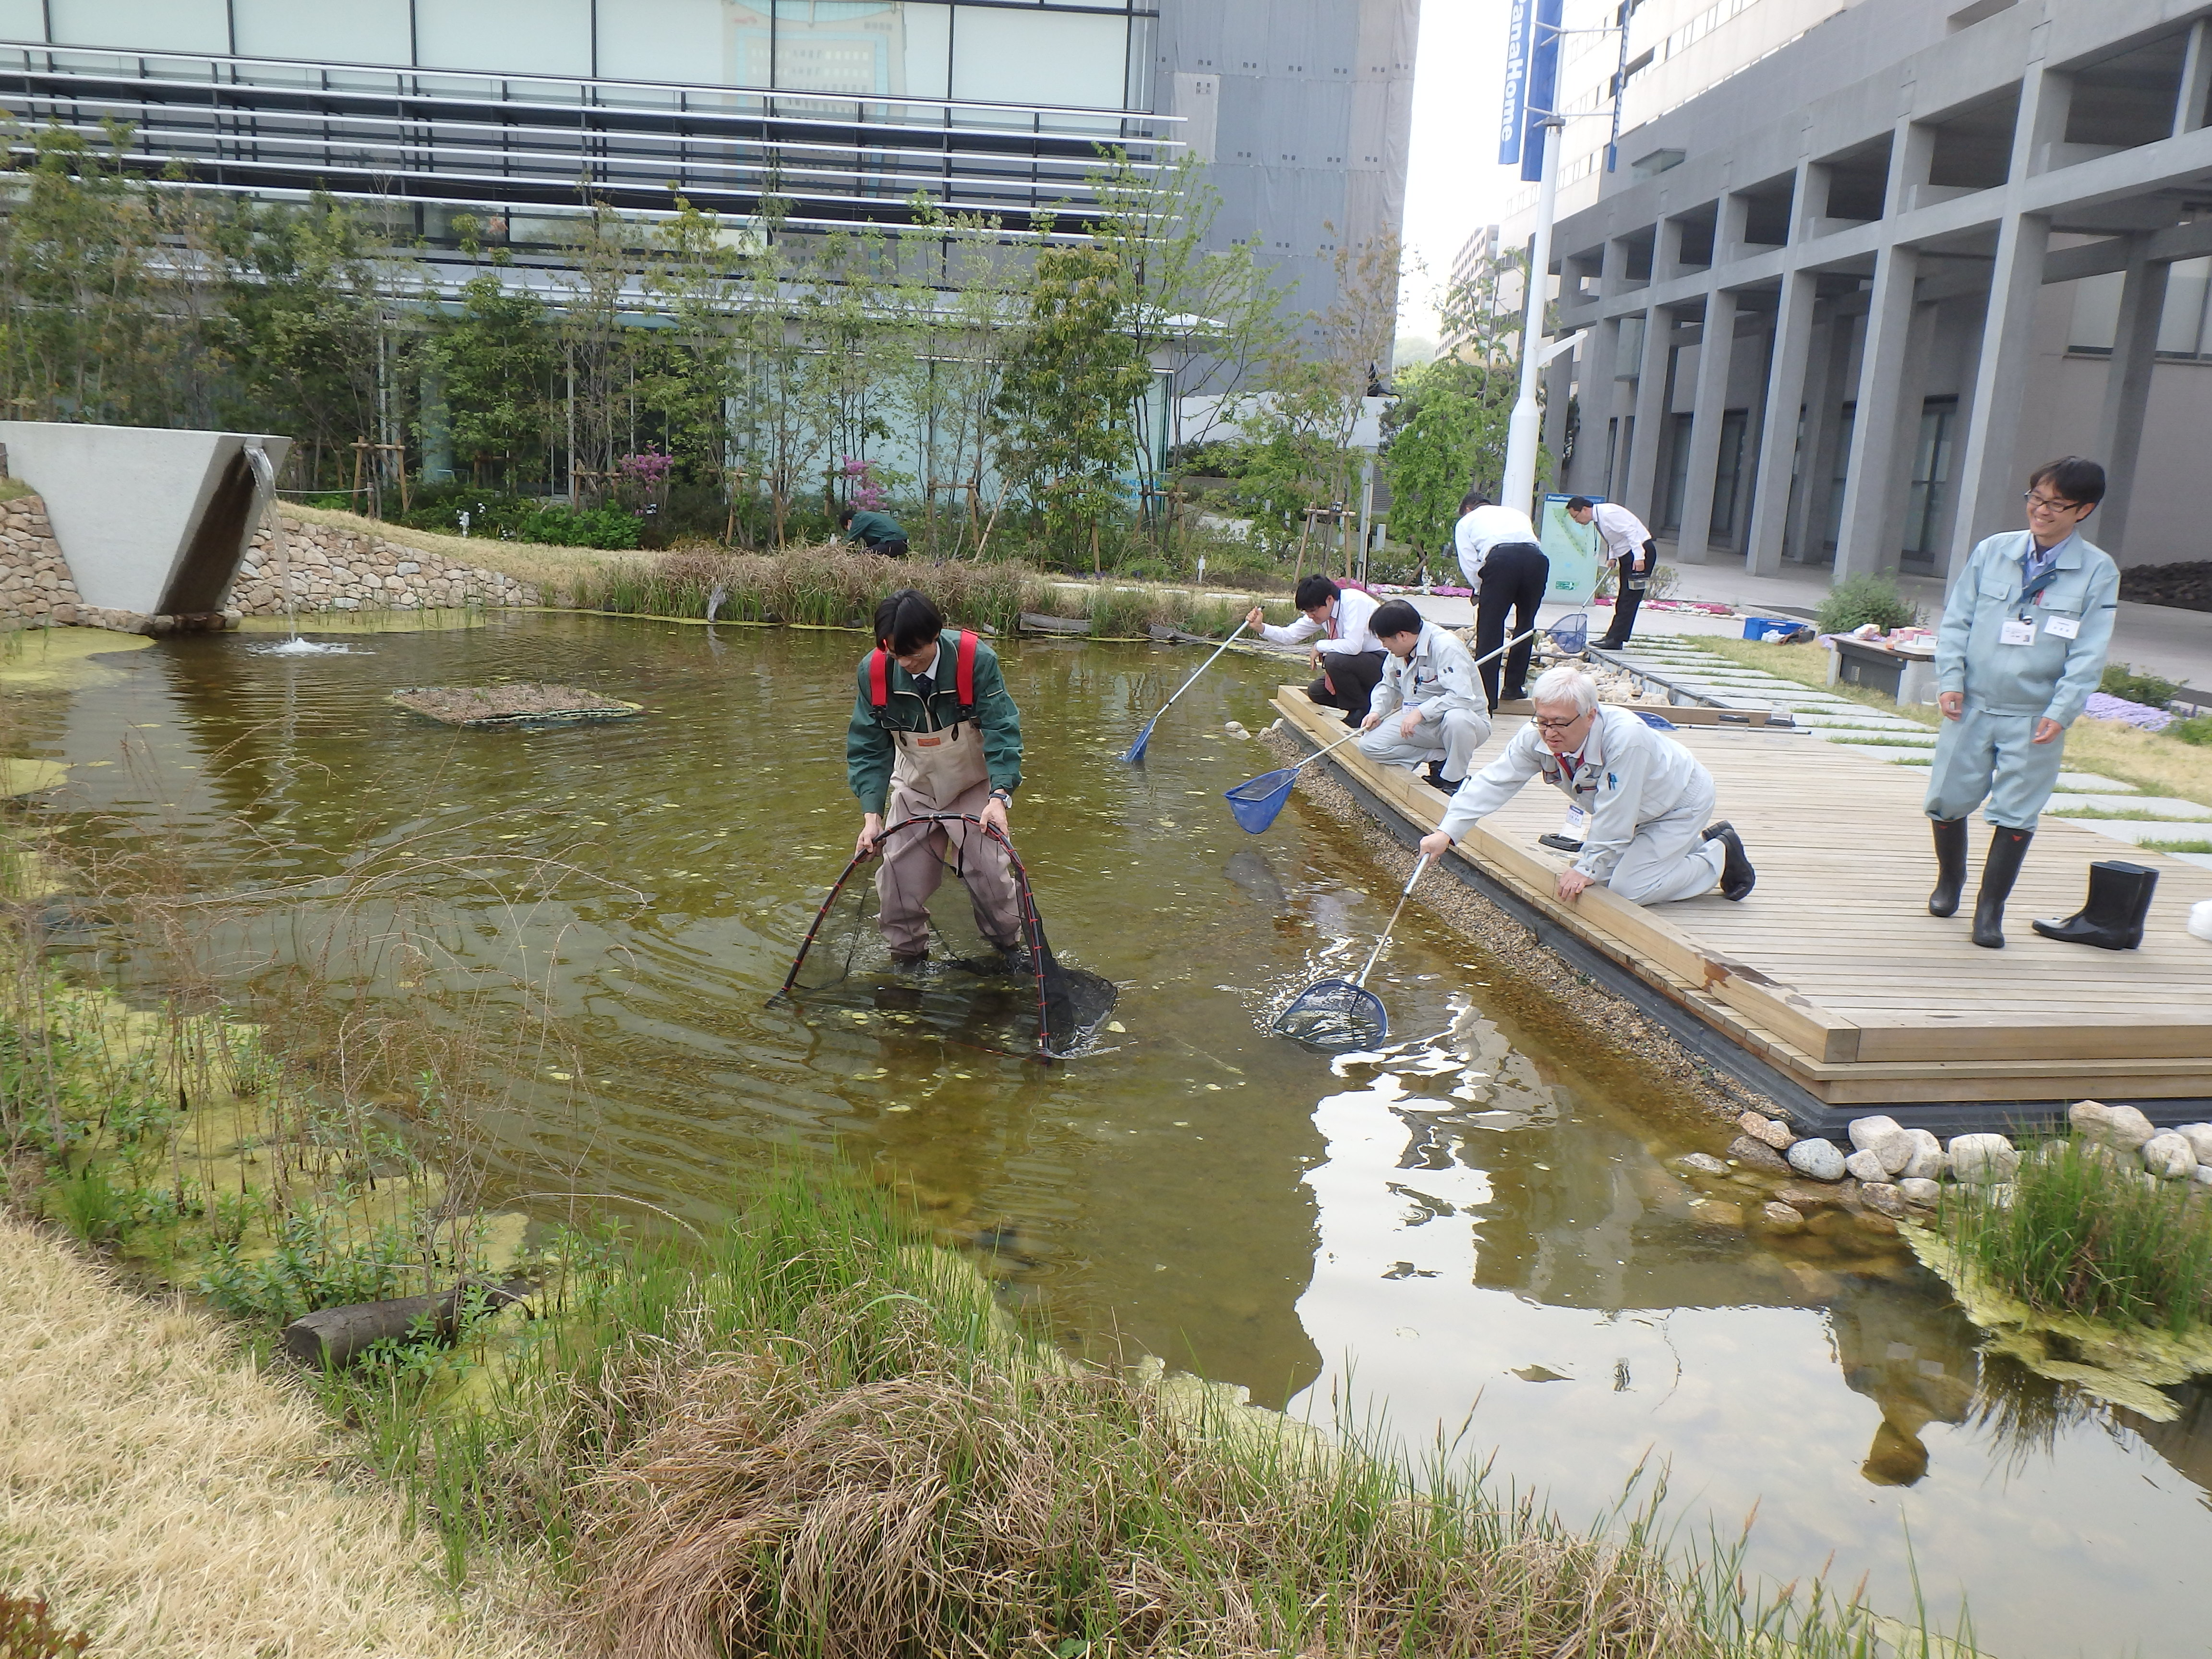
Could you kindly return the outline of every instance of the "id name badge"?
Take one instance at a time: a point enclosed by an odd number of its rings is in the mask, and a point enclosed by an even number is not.
[[[2072,640],[2078,637],[2080,628],[2080,618],[2058,615],[2052,615],[2045,619],[2043,624],[2045,632],[2051,636],[2065,640]]]
[[[2007,646],[2026,646],[2033,643],[2036,630],[2035,623],[2031,620],[2015,618],[2006,618],[2002,623],[1999,639],[2000,644]]]
[[[1560,833],[1570,839],[1583,839],[1586,833],[1589,820],[1589,813],[1579,805],[1571,805],[1567,810],[1566,817]]]

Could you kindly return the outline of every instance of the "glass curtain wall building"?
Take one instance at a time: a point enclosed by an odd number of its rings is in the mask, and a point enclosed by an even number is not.
[[[1150,0],[951,4],[933,0],[0,0],[0,105],[25,124],[96,132],[109,119],[131,123],[133,150],[150,166],[177,157],[205,185],[278,198],[319,189],[388,204],[434,241],[454,209],[506,217],[514,240],[530,241],[532,221],[594,199],[629,210],[666,210],[675,191],[702,207],[742,217],[773,194],[799,227],[906,220],[917,191],[951,210],[996,215],[1016,231],[1054,210],[1079,219],[1100,145],[1124,147],[1141,163],[1171,156],[1173,122],[1150,113],[1156,12]]]

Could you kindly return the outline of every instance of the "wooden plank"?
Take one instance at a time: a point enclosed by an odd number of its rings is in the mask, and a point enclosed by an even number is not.
[[[2118,955],[2039,944],[2027,931],[2027,918],[2078,908],[2087,861],[2128,853],[2104,838],[2049,820],[2008,908],[2021,939],[2001,956],[1973,948],[1964,921],[1926,918],[1923,896],[1934,873],[1919,811],[1925,774],[1777,732],[1698,726],[1678,734],[1714,772],[1724,815],[1742,831],[1761,870],[1760,892],[1741,906],[1703,898],[1650,912],[1594,888],[1573,906],[1559,903],[1552,889],[1568,857],[1534,845],[1535,836],[1558,827],[1563,807],[1539,784],[1475,827],[1462,847],[1494,879],[1730,1040],[1835,1104],[2078,1097],[2105,1092],[2169,1098],[2212,1093],[2212,997],[2200,994],[2208,963],[2182,927],[2189,904],[2212,893],[2212,876],[2170,860],[2142,950]],[[1399,770],[1376,767],[1347,747],[1335,755],[1375,797],[1423,831],[1440,819],[1444,799]],[[1275,706],[1316,743],[1342,735],[1340,722],[1287,686]],[[1492,745],[1509,740],[1510,723],[1502,721]]]
[[[1527,897],[1553,918],[1581,932],[1595,927],[1780,1034],[1813,1056],[1829,1061],[1851,1059],[1856,1039],[1856,1025],[1821,1011],[1749,965],[1707,951],[1666,926],[1644,908],[1624,901],[1600,884],[1588,889],[1572,906],[1563,904],[1553,895],[1558,869],[1518,842],[1479,823],[1457,843],[1462,854],[1512,880]],[[1330,757],[1425,831],[1435,830],[1445,799],[1401,769],[1379,766],[1347,744]],[[1339,718],[1316,708],[1298,688],[1285,686],[1273,706],[1316,744],[1332,740],[1327,720]]]

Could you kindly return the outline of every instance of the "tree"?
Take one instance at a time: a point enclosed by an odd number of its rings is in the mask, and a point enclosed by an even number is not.
[[[1486,261],[1448,292],[1441,307],[1445,337],[1457,341],[1454,354],[1401,373],[1396,379],[1401,398],[1385,417],[1382,467],[1391,495],[1390,526],[1397,539],[1438,556],[1449,547],[1461,500],[1478,484],[1494,484],[1502,473],[1511,409],[1518,396],[1518,372],[1508,343],[1517,340],[1519,319],[1498,303],[1502,281],[1526,264],[1519,253],[1504,253]]]
[[[550,430],[557,349],[554,324],[544,301],[532,292],[503,283],[495,269],[487,269],[462,283],[458,307],[435,319],[425,353],[441,388],[453,452],[466,462],[472,481],[514,489],[526,478],[537,480]]]
[[[1071,553],[1087,537],[1097,569],[1100,523],[1124,499],[1120,479],[1129,461],[1137,404],[1151,386],[1151,368],[1130,333],[1127,289],[1113,249],[1091,243],[1046,247],[1036,258],[1025,325],[1009,358],[994,411],[1003,448],[1000,465],[1042,510],[1048,541]]]

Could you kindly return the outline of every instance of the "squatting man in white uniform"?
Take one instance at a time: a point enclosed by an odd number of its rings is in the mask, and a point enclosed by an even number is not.
[[[1438,858],[1477,820],[1504,805],[1532,778],[1540,775],[1584,813],[1583,851],[1557,880],[1557,897],[1571,902],[1592,884],[1603,884],[1620,897],[1644,905],[1697,897],[1718,884],[1725,898],[1740,901],[1752,890],[1756,875],[1736,833],[1728,823],[1708,823],[1717,797],[1711,775],[1685,747],[1649,726],[1627,707],[1600,704],[1595,681],[1578,667],[1562,665],[1542,674],[1531,690],[1535,715],[1494,760],[1468,780],[1447,806],[1437,830],[1420,842],[1421,853]]]
[[[1456,635],[1426,621],[1410,603],[1395,599],[1377,607],[1369,625],[1389,654],[1356,747],[1377,763],[1415,770],[1424,781],[1449,793],[1464,781],[1473,757],[1491,735],[1492,726],[1472,656]]]

